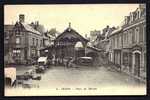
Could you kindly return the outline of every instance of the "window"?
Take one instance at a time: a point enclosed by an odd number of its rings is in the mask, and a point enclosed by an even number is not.
[[[144,53],[144,71],[146,71],[146,53]]]
[[[112,50],[113,43],[113,40],[111,38],[111,46],[110,46]]]
[[[128,37],[129,33],[128,35],[129,31],[127,31],[126,34],[126,45],[128,45]]]
[[[119,46],[119,35],[117,35],[117,49]]]
[[[119,47],[121,48],[122,43],[121,38],[121,33],[119,36]]]
[[[139,16],[139,11],[137,11],[137,16],[136,16],[138,20]]]
[[[125,47],[125,33],[123,33],[123,43]]]
[[[127,66],[128,64],[128,54],[129,53],[125,52],[123,54],[123,65]]]
[[[136,43],[140,42],[139,41],[139,27],[136,27],[135,29],[136,39]]]
[[[132,44],[132,30],[130,30],[129,33],[129,43]]]
[[[20,44],[20,38],[18,37],[16,37],[16,44]]]
[[[36,39],[36,44],[38,47],[38,39]]]
[[[133,31],[132,36],[132,42],[134,45],[136,37],[135,32],[136,31]]]
[[[141,29],[139,30],[141,30],[139,34],[139,41],[142,42],[143,42],[143,36],[144,32],[143,29],[145,28],[141,27],[140,26]]]
[[[115,38],[113,36],[113,49],[115,46]]]
[[[145,16],[146,14],[146,9],[142,9],[141,14],[140,12],[140,16]]]
[[[44,38],[42,42],[44,43],[42,43],[44,47],[46,45],[44,44],[45,42]]]
[[[146,44],[146,25],[144,25],[143,30],[143,36],[144,34],[143,39]]]
[[[116,36],[114,36],[114,40],[115,44],[114,42],[114,48],[116,48]]]
[[[125,47],[126,45],[126,32],[124,32],[123,37],[123,43]]]
[[[36,56],[36,51],[33,47],[31,50],[31,56],[34,57]]]
[[[43,42],[42,44],[42,40],[41,39],[40,46],[42,46]]]
[[[13,50],[13,54],[15,57],[19,57],[21,52],[22,51],[18,49],[14,49],[16,50]]]
[[[32,38],[32,44],[34,47],[34,40],[36,39]]]

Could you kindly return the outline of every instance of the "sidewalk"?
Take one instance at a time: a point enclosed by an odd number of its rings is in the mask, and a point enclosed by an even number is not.
[[[111,64],[107,65],[107,67],[110,67],[114,69],[119,72],[123,73],[132,77],[136,79],[137,80],[142,81],[140,82],[146,83],[146,80],[140,77],[133,75],[133,74],[126,71],[122,71],[121,69],[121,72],[119,68],[118,68],[113,64],[109,65]]]

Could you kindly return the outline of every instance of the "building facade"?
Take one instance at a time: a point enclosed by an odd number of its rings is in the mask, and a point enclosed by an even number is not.
[[[110,49],[111,54],[110,61],[111,61],[115,64],[117,64],[121,66],[122,71],[124,71],[134,75],[134,76],[143,78],[144,80],[146,77],[146,9],[145,5],[139,5],[139,7],[133,12],[131,12],[129,16],[125,16],[125,20],[124,23],[118,31],[113,31],[111,36],[109,37],[111,42],[111,51]]]
[[[31,63],[35,61],[37,61],[35,60],[39,57],[39,53],[40,47],[41,49],[44,45],[43,36],[43,34],[38,31],[28,24],[25,23],[25,17],[22,13],[20,16],[19,14],[19,22],[16,22],[12,30],[10,31],[12,32],[9,40],[9,46],[10,44],[9,51],[9,58],[10,56],[13,60],[13,62],[11,61],[9,61],[9,63],[24,64]]]
[[[101,34],[101,31],[99,30],[93,30],[95,31],[90,31],[90,40],[91,42],[96,41],[94,40],[98,37],[97,36]]]
[[[8,43],[10,43],[10,39],[12,32],[12,28],[13,30],[14,25],[5,25],[4,28],[4,60],[5,64],[9,63],[7,62],[13,59],[10,57],[9,56],[10,53],[9,48],[11,45]]]
[[[77,32],[72,28],[71,29],[71,25],[69,22],[69,27],[63,32],[59,35],[58,35],[54,41],[54,47],[55,45],[54,50],[55,48],[54,53],[54,57],[59,63],[63,63],[64,59],[72,57],[72,58],[76,58],[78,56],[85,56],[85,51],[84,47],[85,48],[88,41],[87,39],[86,39]],[[76,48],[76,44],[80,42],[83,45],[80,49],[80,46],[77,50]]]
[[[122,33],[122,28],[120,27],[118,28],[109,35],[110,46],[109,49],[109,60],[115,64],[118,65],[122,66],[121,65],[121,60],[122,54],[121,56],[122,50],[122,35],[121,31]]]
[[[130,16],[127,16],[125,19],[125,24],[121,27],[123,27],[123,35],[122,33],[123,40],[122,38],[123,46],[123,57],[122,61],[123,61],[122,65],[130,72],[136,76],[145,78],[146,76],[146,7],[144,5],[140,5],[135,11],[130,13]]]

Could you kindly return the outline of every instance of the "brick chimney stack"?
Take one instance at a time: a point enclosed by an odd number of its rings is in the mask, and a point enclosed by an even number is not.
[[[24,23],[25,21],[25,15],[24,14],[20,14],[19,17],[19,22]]]

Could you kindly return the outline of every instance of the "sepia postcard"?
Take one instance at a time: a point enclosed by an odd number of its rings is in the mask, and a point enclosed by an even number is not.
[[[147,95],[147,82],[146,84],[147,76],[146,57],[147,53],[146,48],[146,4],[132,3],[134,4],[33,4],[35,5],[30,4],[16,5],[10,4],[4,5],[4,77],[5,81],[4,94],[6,96],[83,96],[96,95],[100,96],[107,95]]]

